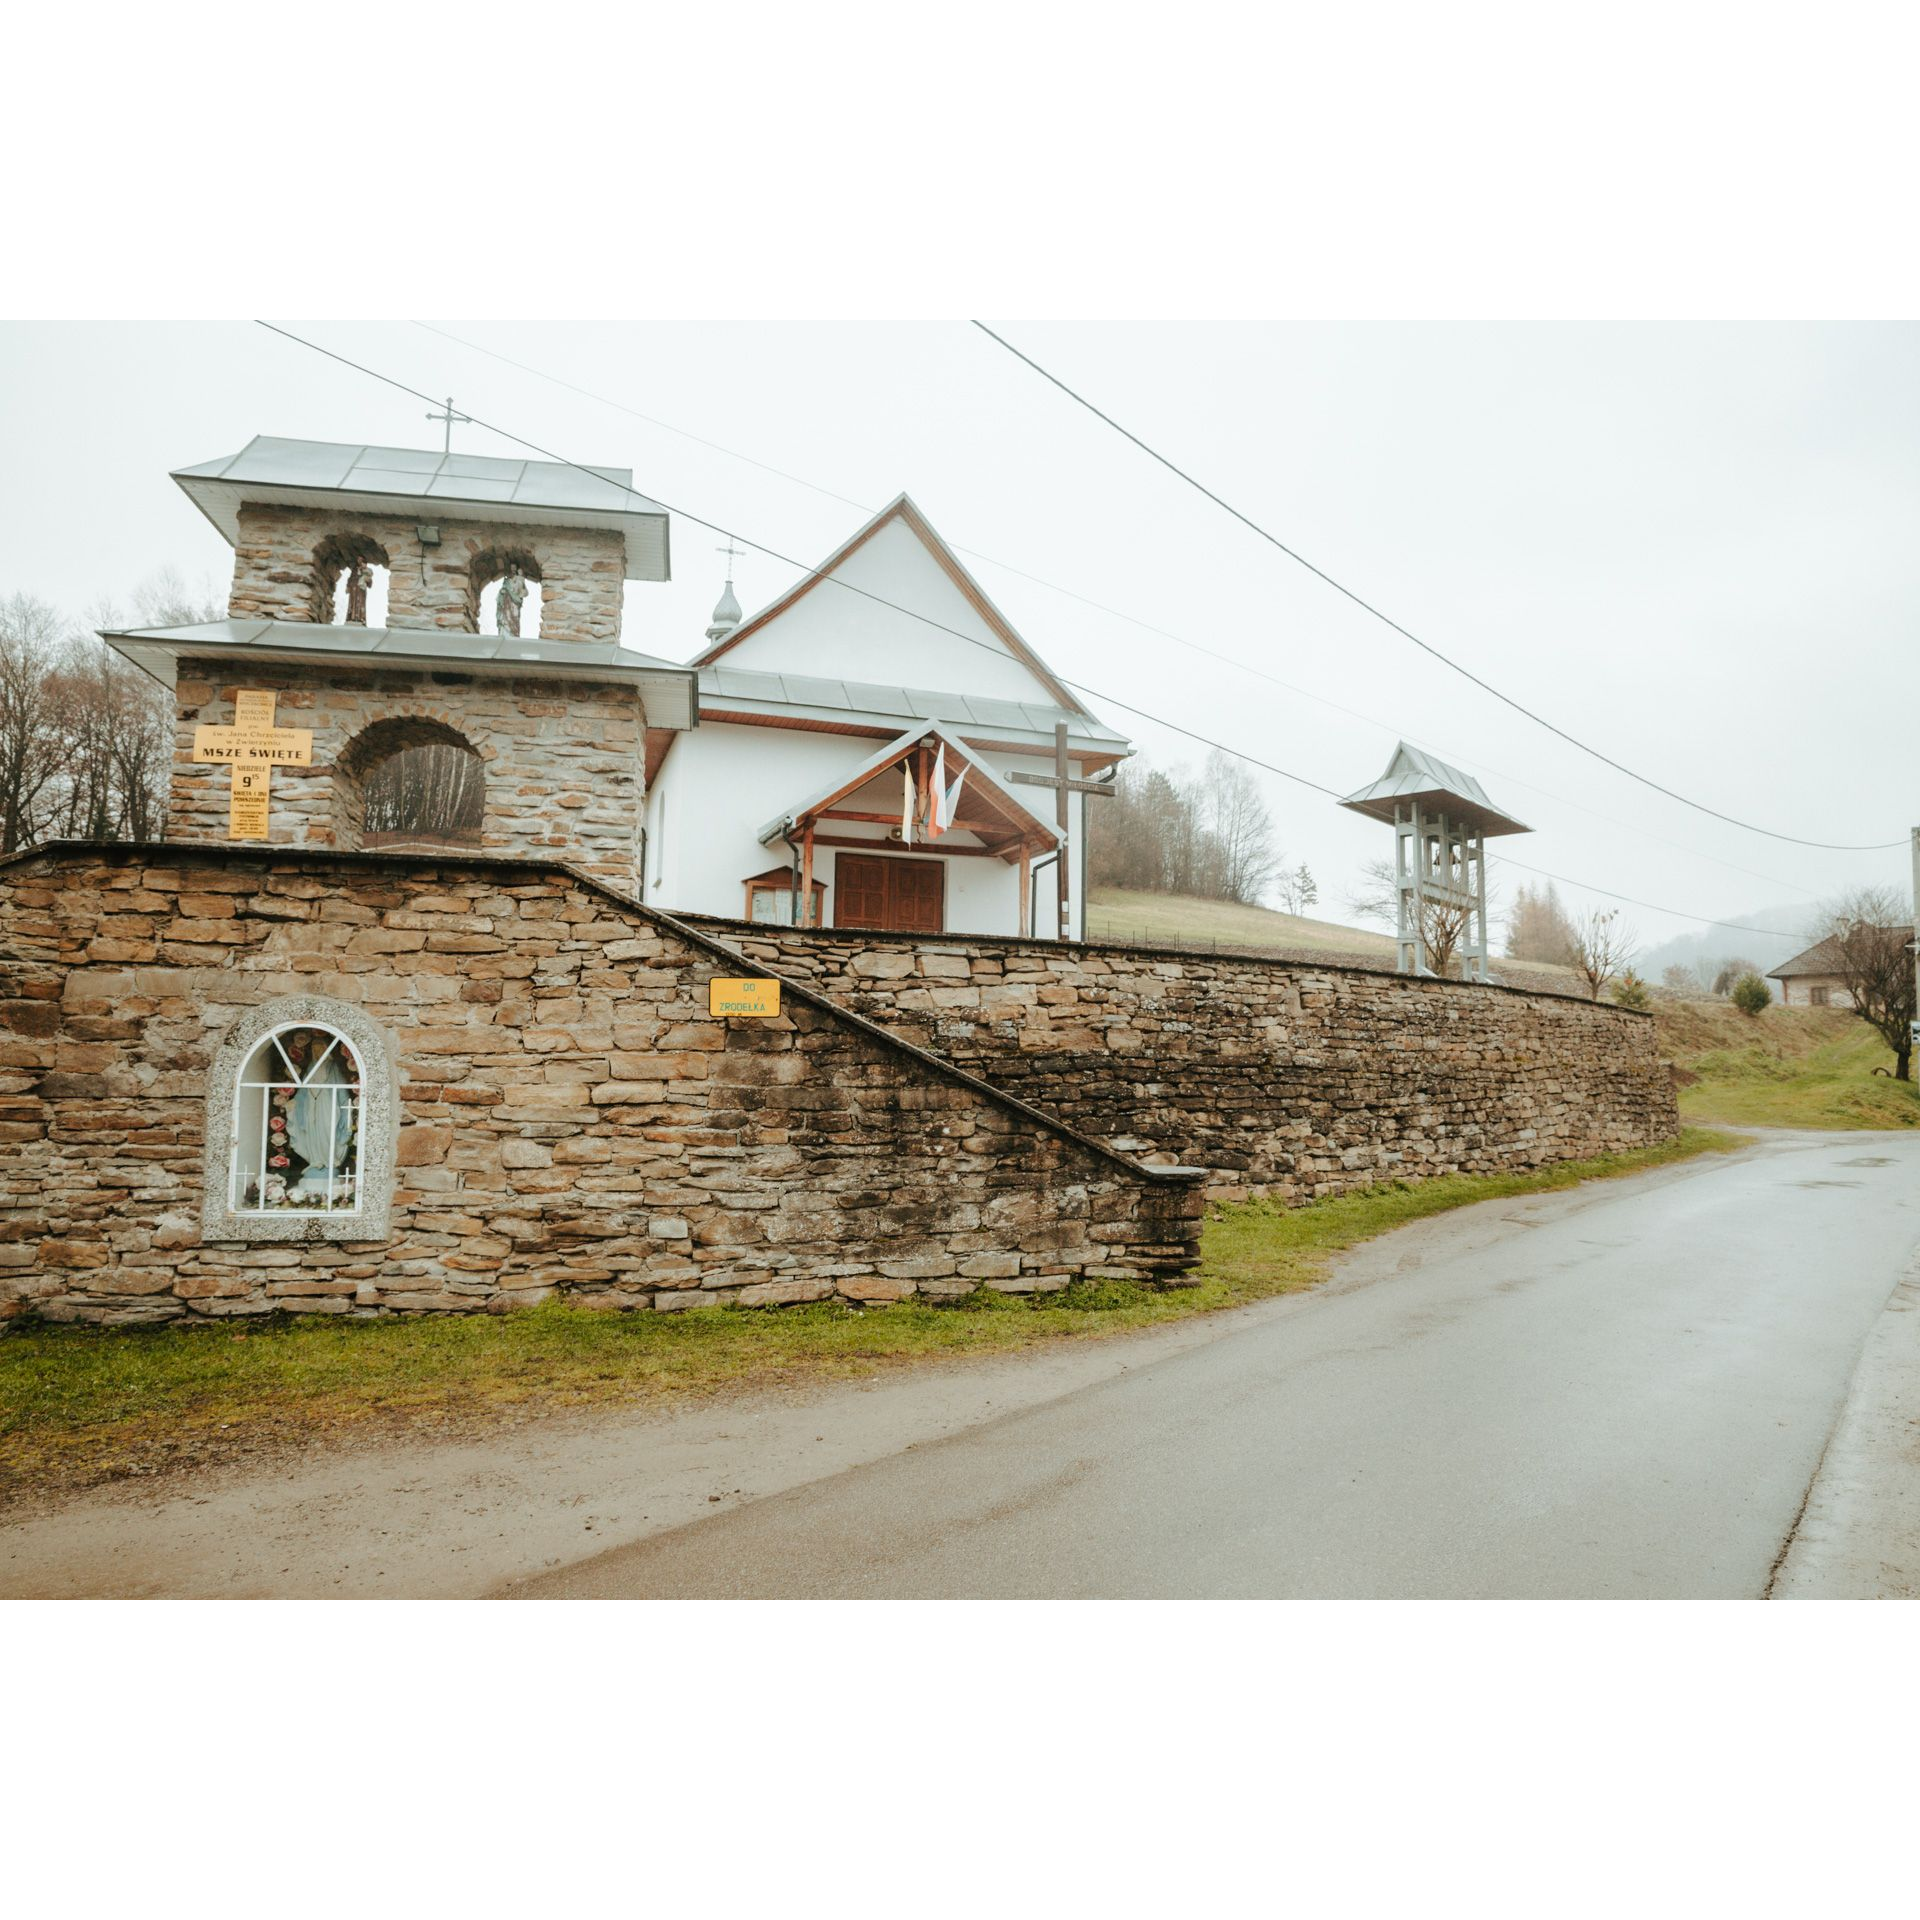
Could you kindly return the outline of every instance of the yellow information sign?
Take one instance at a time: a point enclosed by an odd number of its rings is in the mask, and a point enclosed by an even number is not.
[[[709,1012],[716,1017],[772,1017],[780,1014],[780,981],[773,979],[714,978],[709,981]]]
[[[235,723],[232,727],[208,726],[196,728],[193,757],[197,764],[228,764],[231,769],[229,839],[265,839],[269,838],[270,776],[274,765],[307,766],[312,764],[312,732],[304,729],[275,729],[274,718],[277,695],[271,690],[238,690],[235,695]]]
[[[202,726],[195,731],[193,757],[196,763],[220,763],[259,767],[279,765],[304,766],[312,764],[312,732],[305,729],[279,729],[274,726],[276,695],[273,691],[240,690],[235,695],[235,723],[232,727]]]

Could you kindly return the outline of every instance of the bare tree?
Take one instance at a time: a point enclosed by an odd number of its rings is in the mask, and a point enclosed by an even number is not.
[[[1283,863],[1271,816],[1251,775],[1225,755],[1215,754],[1198,782],[1178,771],[1164,773],[1137,760],[1121,767],[1111,798],[1090,812],[1088,877],[1091,884],[1227,899],[1256,905]]]
[[[1467,906],[1423,895],[1421,931],[1429,963],[1437,974],[1450,978],[1456,974],[1458,951],[1467,934],[1471,910]],[[1398,929],[1399,919],[1399,881],[1393,862],[1381,858],[1362,865],[1361,882],[1348,896],[1348,906],[1355,915]]]
[[[203,581],[198,591],[191,590],[177,569],[168,564],[154,571],[134,589],[132,598],[138,618],[145,627],[157,627],[211,623],[226,619],[227,608],[210,582]],[[117,625],[117,621],[100,621],[102,627]]]
[[[1243,764],[1217,749],[1208,756],[1201,787],[1207,829],[1219,867],[1217,885],[1220,896],[1247,904],[1257,904],[1269,885],[1280,860],[1272,818],[1253,776]]]
[[[173,747],[171,706],[165,688],[109,652],[93,633],[74,629],[48,605],[19,593],[0,603],[0,853],[52,838],[157,839],[162,834]],[[110,607],[100,607],[89,618],[108,629],[118,624]]]
[[[1616,909],[1592,911],[1573,922],[1574,939],[1573,968],[1588,984],[1591,999],[1598,1001],[1610,982],[1627,970],[1639,944],[1631,929],[1621,923]]]
[[[1873,1028],[1895,1054],[1895,1079],[1911,1079],[1912,1025],[1916,1015],[1915,959],[1911,947],[1915,932],[1908,905],[1890,888],[1868,888],[1855,891],[1840,902],[1830,917],[1826,938],[1835,959],[1835,971],[1847,988],[1855,1012]]]
[[[68,637],[64,622],[51,606],[31,596],[17,592],[0,603],[0,854],[10,853],[42,837],[49,788],[60,768],[60,739],[55,714],[57,698],[51,675]]]
[[[365,829],[370,832],[473,833],[481,828],[484,805],[484,768],[478,756],[447,742],[429,742],[397,752],[371,770],[364,781]]]

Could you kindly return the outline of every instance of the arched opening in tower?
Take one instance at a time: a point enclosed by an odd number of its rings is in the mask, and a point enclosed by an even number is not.
[[[334,827],[336,844],[349,850],[414,845],[479,848],[485,814],[485,769],[481,757],[464,735],[445,723],[421,717],[401,717],[375,722],[353,738],[334,763]]]

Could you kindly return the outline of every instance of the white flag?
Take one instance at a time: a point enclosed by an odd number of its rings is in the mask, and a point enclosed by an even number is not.
[[[957,816],[958,801],[965,778],[967,769],[962,766],[951,787],[946,793],[943,811],[943,820],[946,827],[950,830]]]
[[[948,829],[951,821],[946,809],[944,749],[943,742],[937,750],[930,783],[929,804],[928,838],[936,838]]]
[[[914,844],[913,827],[914,823],[915,793],[910,766],[903,765],[903,811],[901,831],[903,843],[909,846]]]

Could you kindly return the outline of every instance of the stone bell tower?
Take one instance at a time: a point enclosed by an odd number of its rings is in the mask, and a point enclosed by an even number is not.
[[[173,478],[235,549],[228,618],[203,625],[103,633],[108,645],[175,689],[177,738],[166,837],[184,841],[250,841],[294,847],[453,849],[564,859],[613,884],[637,892],[647,742],[696,723],[697,676],[619,644],[624,581],[669,578],[667,511],[631,491],[629,470],[259,437],[237,455],[177,471]],[[431,744],[454,750],[433,758],[436,779],[459,786],[458,816],[422,803],[417,817],[396,817],[394,795],[412,788],[374,778],[394,757]],[[483,623],[482,596],[498,582],[504,611]],[[385,611],[377,627],[367,617],[384,578]]]

